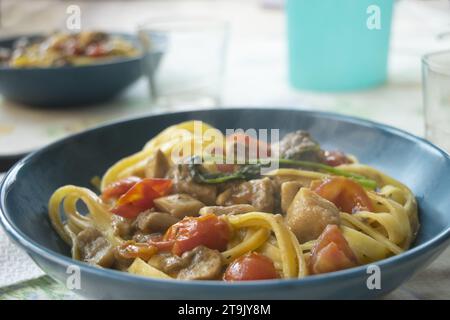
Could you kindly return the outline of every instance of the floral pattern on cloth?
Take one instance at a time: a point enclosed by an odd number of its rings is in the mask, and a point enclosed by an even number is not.
[[[56,300],[54,299],[63,300],[78,300],[82,298],[71,291],[70,291],[63,285],[54,280],[48,276],[42,276],[42,277],[6,287],[0,288],[0,300]]]

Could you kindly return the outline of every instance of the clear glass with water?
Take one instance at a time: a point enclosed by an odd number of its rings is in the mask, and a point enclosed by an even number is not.
[[[205,18],[180,18],[167,20],[161,19],[152,21],[139,26],[139,36],[144,52],[143,66],[144,74],[148,77],[150,94],[153,104],[160,107],[175,107],[184,105],[193,106],[205,106],[212,107],[220,104],[221,94],[221,87],[223,76],[226,50],[228,27],[227,22]]]
[[[423,88],[425,123],[425,128],[426,138],[450,153],[450,50],[425,55],[423,59]]]

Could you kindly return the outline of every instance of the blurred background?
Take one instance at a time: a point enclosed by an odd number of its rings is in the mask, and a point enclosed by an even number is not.
[[[107,63],[93,63],[88,66],[68,66],[58,60],[56,67],[23,67],[23,61],[11,66],[9,58],[12,50],[0,50],[0,175],[25,154],[65,136],[106,122],[153,113],[206,108],[239,107],[282,107],[332,111],[385,123],[427,138],[450,151],[450,0],[444,0],[176,0],[144,1],[122,0],[113,1],[13,0],[0,0],[0,47],[20,46],[12,55],[16,58],[24,54],[21,37],[55,32],[76,32],[94,30],[122,34],[140,51],[139,55]],[[19,283],[40,276],[42,272],[0,233],[0,279],[0,287],[20,283],[2,291],[13,298],[75,298],[67,291],[46,277]],[[448,298],[448,251],[446,255],[389,297],[394,298]],[[47,42],[37,50],[48,49]]]
[[[197,40],[184,42],[180,40],[162,59],[158,74],[148,77],[143,76],[112,99],[86,106],[76,105],[46,108],[45,104],[38,107],[0,97],[0,156],[5,159],[28,152],[66,135],[108,121],[155,112],[163,112],[181,109],[229,106],[279,106],[333,111],[357,116],[389,124],[419,135],[424,134],[421,70],[421,59],[424,54],[450,48],[450,39],[440,35],[450,31],[450,5],[448,0],[356,1],[368,7],[372,3],[381,7],[382,30],[370,30],[369,21],[374,11],[362,9],[362,24],[352,19],[351,0],[342,1],[341,8],[334,8],[329,0],[321,0],[322,7],[315,10],[304,1],[260,0],[210,0],[116,1],[0,0],[0,40],[16,36],[67,30],[68,20],[72,13],[68,8],[74,5],[80,9],[80,30],[101,30],[109,32],[124,32],[137,37],[139,30],[149,33],[156,28],[155,22],[167,23],[171,27],[164,37],[175,36],[182,28],[172,28],[177,21],[192,20],[201,23],[193,28]],[[202,91],[198,90],[187,96],[179,95],[172,99],[170,90],[164,89],[166,77],[180,80],[175,89],[181,91],[193,83],[205,81],[214,82],[214,86]],[[11,83],[0,69],[0,95],[5,86],[1,81]],[[340,66],[348,71],[343,74],[334,69],[341,54]],[[347,86],[322,82],[333,77]],[[203,65],[205,52],[210,53],[211,64]],[[198,76],[192,73],[203,66],[206,73]],[[178,70],[178,76],[170,76],[169,69]],[[352,23],[340,28],[339,23],[346,20]],[[358,61],[358,57],[369,56],[374,58]],[[42,86],[46,86],[46,78],[39,78]],[[199,57],[191,60],[186,53]],[[372,27],[377,28],[376,20],[372,20]],[[393,3],[392,24],[390,19]],[[151,72],[144,68],[143,74]],[[383,74],[386,62],[386,76]],[[48,82],[50,88],[55,84]]]

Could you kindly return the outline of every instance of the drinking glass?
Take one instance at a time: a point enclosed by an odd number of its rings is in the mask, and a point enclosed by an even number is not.
[[[425,55],[422,60],[423,80],[423,96],[424,102],[425,130],[426,138],[437,145],[450,152],[450,50]]]
[[[366,89],[383,84],[387,77],[387,67],[393,5],[393,0],[322,0],[318,1],[310,0],[287,0],[286,4],[290,83],[294,88],[319,91],[342,91]]]
[[[139,26],[138,33],[144,52],[143,67],[144,73],[148,78],[151,101],[157,106],[170,107],[183,105],[196,106],[216,106],[220,104],[221,94],[221,87],[223,76],[227,42],[228,26],[227,22],[205,18],[180,18],[178,19],[161,19],[150,21]]]

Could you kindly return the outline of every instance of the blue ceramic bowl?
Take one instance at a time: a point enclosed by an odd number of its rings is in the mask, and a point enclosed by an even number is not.
[[[8,100],[32,106],[55,108],[89,105],[106,101],[113,98],[122,92],[142,76],[142,56],[128,58],[119,58],[98,63],[80,66],[69,66],[42,68],[20,68],[0,67],[0,93]],[[0,40],[0,47],[11,48],[13,44],[19,37]],[[114,34],[124,37],[139,47],[139,43],[136,38],[126,34]],[[161,53],[155,53],[159,62]],[[35,38],[35,35],[28,38]]]
[[[66,138],[28,156],[13,167],[4,179],[0,193],[1,222],[11,238],[27,251],[36,263],[52,277],[64,283],[70,274],[66,273],[69,264],[77,266],[81,269],[81,289],[75,291],[88,298],[170,299],[175,298],[232,299],[310,299],[335,298],[339,299],[374,298],[390,292],[431,262],[446,248],[450,241],[450,198],[447,193],[450,188],[450,156],[426,141],[396,129],[379,124],[344,116],[326,113],[283,109],[219,109],[156,115],[107,125]],[[117,271],[97,268],[72,260],[69,255],[69,249],[52,228],[47,215],[47,201],[55,189],[66,184],[88,186],[91,178],[102,173],[117,160],[141,149],[145,142],[167,126],[190,119],[201,119],[223,130],[227,128],[281,128],[281,135],[300,128],[308,130],[327,148],[337,148],[358,156],[362,162],[376,167],[410,186],[416,195],[419,204],[421,227],[416,243],[408,252],[377,262],[381,270],[381,289],[369,290],[366,284],[369,275],[365,266],[332,273],[308,277],[304,279],[260,281],[234,284],[212,281],[193,281],[159,280],[140,277]]]

